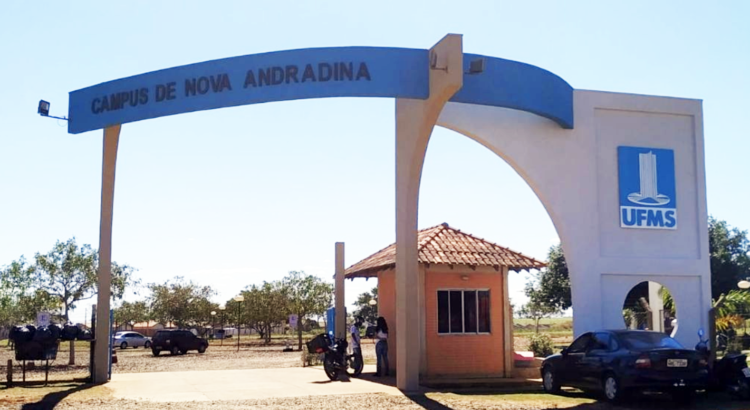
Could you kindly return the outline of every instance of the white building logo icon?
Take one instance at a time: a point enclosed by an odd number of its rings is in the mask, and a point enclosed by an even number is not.
[[[639,170],[640,192],[630,193],[627,197],[629,201],[639,205],[650,206],[657,206],[664,205],[670,202],[670,198],[667,196],[658,192],[657,167],[657,157],[651,152],[639,153]]]

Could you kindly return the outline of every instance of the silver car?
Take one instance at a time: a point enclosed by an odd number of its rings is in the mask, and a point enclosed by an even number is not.
[[[138,347],[151,348],[151,338],[145,336],[137,332],[129,331],[124,331],[122,332],[117,332],[114,337],[113,342],[113,346],[119,346],[121,349],[125,349],[129,347],[137,348]]]

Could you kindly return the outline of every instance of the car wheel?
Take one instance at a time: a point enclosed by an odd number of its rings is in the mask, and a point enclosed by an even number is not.
[[[159,356],[159,355],[161,351],[160,349],[152,349],[152,353],[154,357]]]
[[[128,345],[126,342],[122,342],[120,345],[120,348],[124,350],[125,349],[129,346]]]
[[[145,341],[144,347],[145,349],[149,349],[151,346],[151,344],[148,340],[146,343]]]
[[[559,381],[556,376],[551,366],[545,366],[543,373],[543,388],[546,393],[553,394],[558,394],[560,391],[560,386]]]
[[[173,346],[170,351],[171,355],[176,355],[180,354],[180,351],[178,347],[177,346]]]
[[[604,395],[607,400],[611,402],[617,402],[622,400],[623,394],[623,390],[617,378],[614,374],[610,373],[604,377],[603,384],[603,389]]]
[[[205,353],[206,349],[206,346],[204,345],[200,345],[198,349],[198,353],[202,354]]]

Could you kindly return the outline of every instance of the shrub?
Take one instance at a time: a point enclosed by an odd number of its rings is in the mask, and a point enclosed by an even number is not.
[[[741,353],[742,349],[742,340],[739,338],[732,338],[727,345],[726,352],[728,354],[737,354]]]
[[[545,357],[551,355],[553,352],[553,343],[551,339],[548,335],[544,334],[533,334],[530,338],[529,348],[533,352],[536,357]]]
[[[303,346],[301,358],[302,362],[302,367],[318,366],[323,364],[322,358],[323,354],[309,353],[305,346],[304,348]]]

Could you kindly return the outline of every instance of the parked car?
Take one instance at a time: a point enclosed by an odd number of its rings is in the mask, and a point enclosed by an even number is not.
[[[695,350],[687,349],[674,339],[664,333],[648,331],[616,330],[612,331],[602,330],[583,334],[559,354],[550,356],[543,361],[541,369],[544,390],[549,393],[559,393],[561,386],[577,387],[585,391],[595,390],[602,391],[609,401],[618,401],[633,391],[658,391],[672,393],[675,400],[683,402],[692,399],[696,390],[705,389],[708,381],[708,368],[706,358]]]
[[[152,340],[152,352],[154,356],[158,356],[161,351],[168,351],[173,355],[184,354],[191,350],[196,350],[201,354],[205,352],[208,346],[208,340],[197,336],[189,330],[159,330],[154,336]]]
[[[117,332],[114,336],[113,342],[112,346],[118,346],[122,349],[125,349],[129,347],[137,348],[138,347],[151,348],[151,339],[137,332],[129,331],[123,331],[121,332]]]

